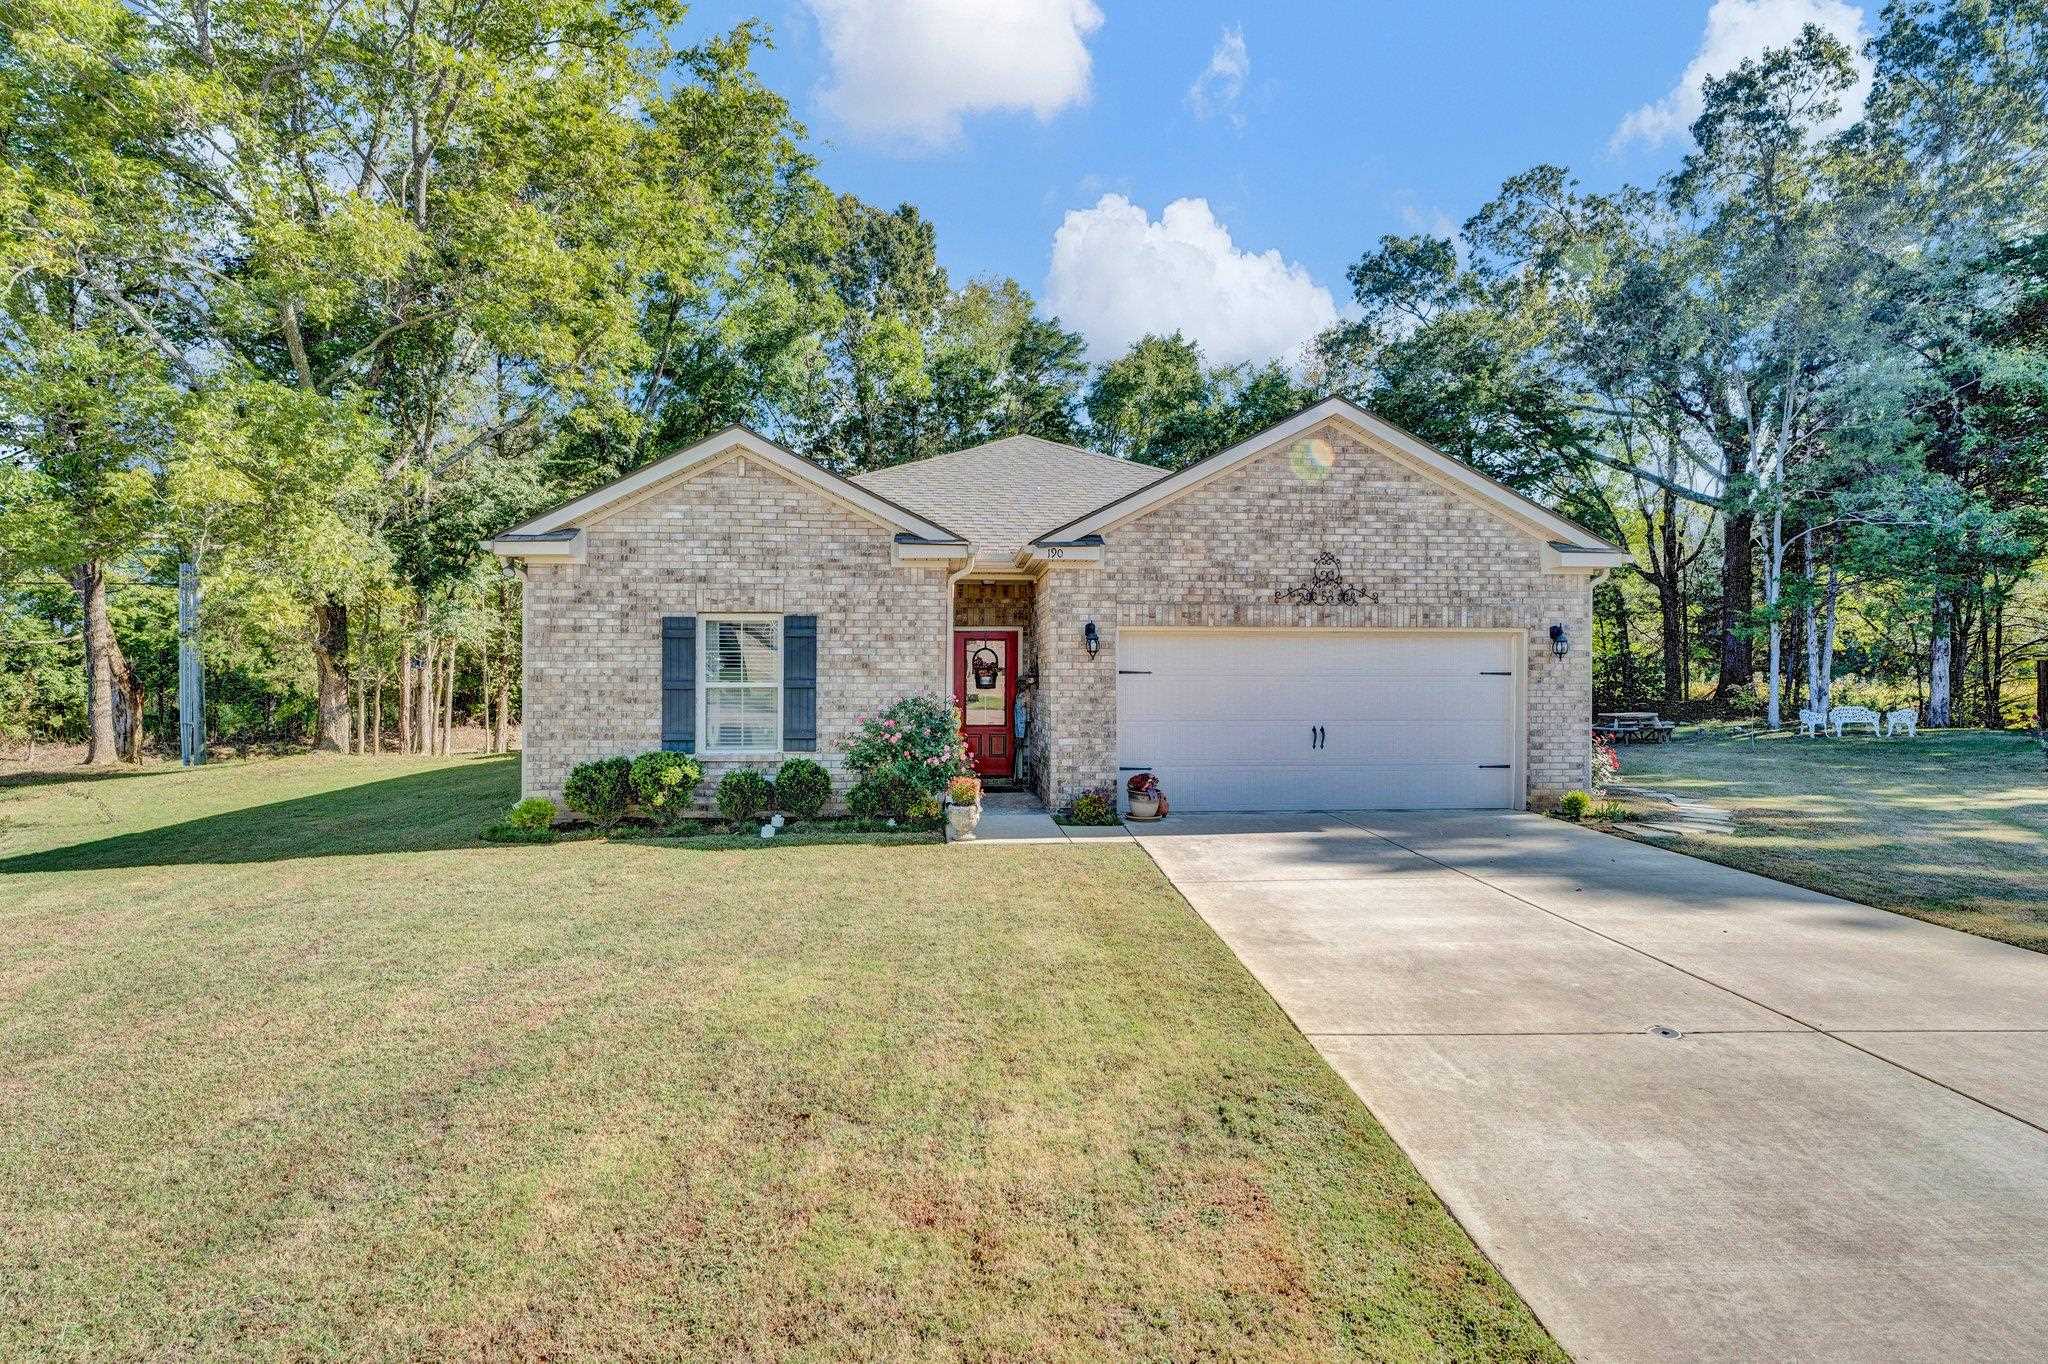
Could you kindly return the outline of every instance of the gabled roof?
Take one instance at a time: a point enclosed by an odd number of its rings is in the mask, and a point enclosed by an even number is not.
[[[1581,568],[1615,567],[1630,561],[1627,552],[1565,517],[1429,445],[1408,432],[1346,398],[1332,396],[1234,446],[1098,506],[1037,536],[1032,543],[1042,545],[1069,543],[1116,527],[1284,442],[1334,418],[1349,424],[1414,468],[1497,513],[1543,541],[1559,560]]]
[[[855,484],[956,528],[974,544],[977,561],[1008,564],[1044,530],[1135,491],[1164,477],[1159,469],[1034,436],[1022,434],[857,475]]]
[[[522,546],[536,545],[650,489],[660,483],[721,459],[737,448],[796,480],[816,486],[823,494],[921,542],[963,544],[963,538],[937,522],[895,502],[881,492],[863,487],[787,450],[747,427],[735,425],[683,450],[645,466],[498,535],[488,546],[507,556],[522,554]]]

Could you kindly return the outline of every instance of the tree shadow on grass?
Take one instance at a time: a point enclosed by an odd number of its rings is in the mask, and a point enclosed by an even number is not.
[[[192,770],[175,764],[89,768],[82,765],[65,768],[35,768],[12,772],[0,768],[0,791],[51,785],[107,781],[172,774]]]
[[[320,857],[440,850],[477,846],[479,829],[518,797],[518,758],[497,757],[367,782],[136,831],[0,859],[0,874],[159,866],[252,863]]]

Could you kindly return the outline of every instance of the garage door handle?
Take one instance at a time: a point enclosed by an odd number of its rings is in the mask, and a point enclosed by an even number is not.
[[[1481,764],[1477,766],[1483,770],[1511,770],[1512,764],[1506,763],[1499,763],[1497,764]]]

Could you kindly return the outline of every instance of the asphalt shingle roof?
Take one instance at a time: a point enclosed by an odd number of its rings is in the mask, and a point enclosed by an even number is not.
[[[979,561],[1009,561],[1031,540],[1161,478],[1163,470],[1032,436],[1015,436],[858,475],[851,481],[972,540]]]

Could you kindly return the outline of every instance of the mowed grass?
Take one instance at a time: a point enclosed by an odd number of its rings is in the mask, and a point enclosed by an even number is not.
[[[2040,746],[2027,734],[1969,730],[1924,731],[1915,739],[1880,740],[1864,735],[1817,739],[1781,734],[1751,741],[1722,738],[1709,731],[1686,732],[1669,744],[1623,747],[1623,781],[1709,802],[1737,813],[1733,832],[1657,841],[1691,854],[2039,951],[2048,951],[2048,773]]]
[[[1362,1107],[1135,848],[769,845],[708,851],[629,841],[486,848],[472,835],[515,794],[516,760],[298,759],[0,786],[0,1358],[833,1360],[1561,1359],[1556,1349]]]

